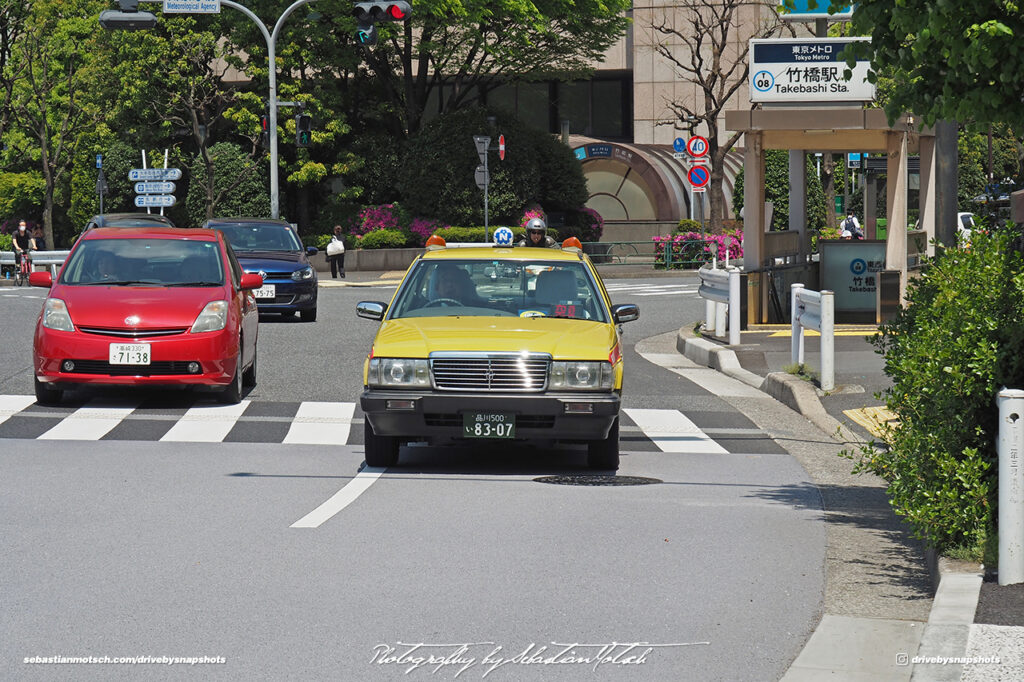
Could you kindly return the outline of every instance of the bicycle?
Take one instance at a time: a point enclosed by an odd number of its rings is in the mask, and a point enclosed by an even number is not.
[[[28,282],[31,271],[31,262],[30,249],[21,253],[20,264],[15,281],[16,286],[23,286]]]

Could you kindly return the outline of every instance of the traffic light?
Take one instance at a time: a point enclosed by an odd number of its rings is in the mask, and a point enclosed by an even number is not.
[[[158,22],[157,16],[149,12],[138,11],[138,0],[119,0],[120,10],[104,10],[99,17],[99,22],[102,27],[109,30],[125,30],[134,31],[154,28]]]
[[[295,117],[296,123],[296,147],[309,147],[311,143],[311,116],[304,114],[300,114]]]
[[[395,22],[404,21],[412,14],[412,5],[405,0],[393,0],[391,1],[359,2],[354,4],[353,13],[361,26],[367,26],[379,22]]]
[[[362,45],[369,47],[371,47],[377,44],[378,35],[376,25],[372,23],[364,24],[360,23],[357,28],[356,37],[357,41]]]

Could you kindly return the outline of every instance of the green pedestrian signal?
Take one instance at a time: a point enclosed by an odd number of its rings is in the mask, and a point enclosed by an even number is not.
[[[300,114],[296,116],[296,147],[309,147],[311,144],[311,116],[304,114]]]

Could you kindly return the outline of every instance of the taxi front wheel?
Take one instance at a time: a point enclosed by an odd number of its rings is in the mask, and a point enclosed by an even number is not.
[[[369,420],[364,420],[364,439],[365,461],[367,466],[383,468],[396,465],[398,459],[400,443],[396,437],[380,436],[375,434]]]
[[[605,440],[588,442],[588,468],[596,470],[617,470],[619,465],[619,420],[617,416]]]

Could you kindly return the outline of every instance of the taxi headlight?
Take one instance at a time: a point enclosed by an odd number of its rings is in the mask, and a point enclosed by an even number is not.
[[[371,358],[368,376],[368,385],[376,387],[430,387],[428,360],[424,359],[384,358]]]
[[[43,327],[54,330],[65,331],[74,331],[74,327],[65,303],[62,299],[52,298],[48,298],[45,303],[42,318],[42,323]]]
[[[190,331],[192,333],[197,333],[222,330],[225,327],[228,308],[228,302],[224,300],[219,300],[208,303],[197,317]]]
[[[314,272],[312,266],[308,266],[296,271],[291,274],[291,278],[295,281],[306,281],[312,279],[314,275]]]
[[[595,362],[573,362],[557,361],[551,363],[551,370],[549,384],[549,388],[556,390],[611,390],[613,386],[613,370],[610,363],[601,361]]]

